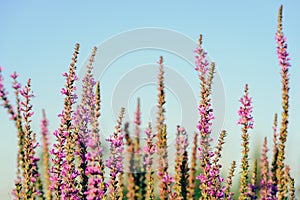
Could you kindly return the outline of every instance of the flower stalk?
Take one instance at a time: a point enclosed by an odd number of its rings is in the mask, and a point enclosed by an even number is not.
[[[239,200],[242,200],[247,199],[248,189],[248,184],[247,179],[248,181],[249,167],[248,159],[249,149],[249,132],[248,134],[249,129],[253,129],[253,125],[254,121],[252,115],[252,108],[253,110],[251,98],[249,97],[248,90],[248,85],[246,84],[244,92],[244,96],[240,99],[241,105],[238,114],[240,117],[238,121],[238,124],[242,125],[242,142],[243,140],[242,147],[243,148],[242,155],[241,166],[242,172],[240,180],[240,193]]]
[[[285,163],[284,165],[285,157],[285,144],[287,139],[288,131],[288,126],[289,120],[288,122],[289,112],[289,70],[290,66],[289,59],[290,61],[289,55],[287,51],[287,46],[286,39],[282,31],[282,14],[283,6],[281,5],[278,12],[278,25],[277,32],[275,37],[277,45],[277,52],[280,68],[281,66],[282,92],[282,105],[281,122],[281,126],[279,136],[278,153],[276,174],[278,183],[277,185],[278,191],[278,199],[280,200],[286,198],[285,189],[287,186],[284,181],[284,171]]]
[[[75,102],[76,96],[74,92],[75,90],[74,83],[77,79],[77,76],[75,74],[76,67],[77,57],[79,53],[79,45],[77,42],[74,52],[73,56],[72,61],[69,68],[69,73],[64,73],[63,75],[66,79],[65,89],[64,87],[60,92],[65,96],[64,103],[64,108],[61,114],[59,114],[60,120],[60,127],[54,131],[54,135],[56,138],[56,142],[53,146],[51,153],[53,156],[52,160],[53,164],[51,171],[51,188],[54,192],[55,199],[79,199],[78,192],[78,185],[76,181],[76,177],[78,176],[78,172],[76,171],[74,163],[75,155],[75,146],[74,146],[77,142],[77,138],[75,134],[73,134],[72,123],[72,106]]]
[[[52,198],[52,193],[50,189],[51,182],[50,181],[50,166],[49,147],[49,137],[48,122],[45,111],[43,108],[42,113],[41,128],[42,141],[43,155],[43,161],[44,173],[45,191],[45,196],[47,200],[51,200]]]

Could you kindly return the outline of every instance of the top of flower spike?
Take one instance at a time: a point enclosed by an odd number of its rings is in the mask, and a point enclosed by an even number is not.
[[[162,65],[163,63],[163,56],[160,56],[160,58],[158,62],[158,64]]]
[[[280,66],[282,67],[282,73],[286,73],[288,72],[288,68],[291,66],[289,62],[290,60],[289,55],[287,51],[287,46],[286,39],[282,31],[283,27],[282,26],[282,16],[283,6],[281,5],[278,12],[278,25],[276,34],[275,39],[277,43],[277,53],[279,61]]]
[[[19,75],[15,72],[11,74],[10,77],[14,79],[16,79]]]
[[[282,32],[282,17],[283,5],[281,5],[278,12],[278,26],[277,31],[278,33]]]
[[[194,51],[195,55],[196,53],[195,59],[196,57],[195,66],[195,70],[198,71],[199,71],[203,78],[205,77],[209,69],[208,70],[209,61],[207,59],[207,51],[206,53],[202,46],[202,34],[200,34],[198,42],[198,45]]]
[[[252,100],[250,96],[249,98],[248,88],[248,84],[246,84],[244,92],[245,93],[243,97],[239,99],[241,100],[239,101],[243,104],[242,105],[239,110],[238,113],[238,114],[240,117],[238,121],[238,124],[244,125],[248,128],[253,129],[254,119],[253,121],[252,110]]]
[[[200,34],[198,42],[198,46],[201,46],[202,44],[202,36],[203,38],[202,34]]]
[[[141,123],[141,119],[140,104],[140,98],[138,98],[137,101],[137,106],[135,114],[134,122],[136,125],[140,125]]]

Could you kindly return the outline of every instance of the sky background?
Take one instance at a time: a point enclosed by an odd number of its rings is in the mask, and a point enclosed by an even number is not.
[[[78,64],[79,69],[84,66],[93,46],[97,46],[113,36],[134,29],[148,27],[154,27],[172,30],[184,35],[197,42],[200,32],[204,37],[204,46],[211,59],[216,62],[218,72],[221,78],[225,96],[225,117],[223,129],[227,130],[228,134],[224,147],[223,158],[224,168],[227,169],[229,164],[233,159],[240,160],[240,128],[236,124],[239,105],[238,99],[242,96],[245,83],[249,84],[250,94],[253,98],[255,127],[250,134],[250,146],[261,145],[264,136],[268,136],[270,143],[272,139],[272,124],[274,113],[281,113],[281,96],[280,71],[276,55],[276,44],[274,38],[277,27],[277,20],[278,8],[283,1],[276,0],[230,1],[186,1],[182,4],[175,1],[153,1],[149,2],[135,1],[63,1],[6,1],[0,0],[0,65],[5,69],[4,74],[7,87],[10,83],[9,74],[16,70],[20,75],[20,80],[23,84],[30,76],[36,97],[33,101],[35,113],[32,125],[35,132],[39,133],[39,120],[41,116],[41,109],[45,107],[50,123],[50,131],[55,130],[58,126],[57,114],[61,112],[63,100],[59,89],[64,86],[64,80],[61,74],[67,70],[71,59],[75,43],[79,42],[81,46]],[[299,148],[300,136],[298,126],[300,119],[300,95],[299,91],[300,81],[299,77],[300,73],[300,36],[300,2],[296,0],[284,1],[283,20],[284,33],[287,37],[288,49],[291,58],[290,95],[290,120],[286,162],[292,166],[292,174],[296,179],[296,184],[299,185],[300,171],[300,152]],[[16,133],[13,123],[9,121],[5,111],[0,109],[0,199],[8,199],[15,175],[17,144]],[[136,65],[142,65],[156,62],[161,54],[165,56],[166,64],[180,72],[184,70],[185,63],[175,56],[163,51],[147,50],[123,57],[124,66]],[[113,77],[117,80],[122,77],[122,59],[118,59],[112,66],[106,78]],[[167,108],[177,107],[176,93],[173,97],[170,92]],[[106,132],[113,132],[113,122],[108,122],[104,128]],[[169,120],[175,123],[178,119],[170,110]],[[197,83],[197,76],[188,73],[183,76],[190,76],[196,79],[191,81],[191,85]],[[142,96],[148,92],[133,93],[133,100],[137,96]],[[102,83],[103,88],[110,87],[111,82]],[[101,120],[105,121],[105,112]],[[134,106],[128,110],[133,112]],[[108,111],[106,117],[111,117]]]

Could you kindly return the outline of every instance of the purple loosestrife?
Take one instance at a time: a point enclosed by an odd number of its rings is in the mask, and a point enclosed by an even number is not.
[[[253,125],[254,121],[252,115],[252,108],[253,110],[251,99],[249,96],[248,91],[248,85],[246,84],[244,92],[244,96],[240,99],[241,104],[240,108],[238,112],[239,117],[238,124],[243,126],[242,127],[242,141],[243,139],[242,147],[243,149],[242,154],[243,156],[241,162],[241,166],[242,172],[240,180],[240,193],[239,200],[242,200],[247,199],[247,194],[248,190],[247,186],[248,186],[247,182],[249,171],[248,155],[249,153],[249,132],[248,134],[249,129],[253,129]]]
[[[42,139],[43,157],[44,176],[45,188],[45,192],[46,192],[45,196],[47,200],[51,200],[52,198],[52,196],[50,188],[50,183],[51,185],[49,173],[50,172],[49,153],[49,137],[48,124],[48,120],[47,120],[45,111],[43,108],[42,113],[43,117],[41,121],[41,131]]]
[[[168,173],[164,173],[164,175],[162,177],[162,181],[167,187],[165,192],[170,195],[167,197],[167,198],[171,196],[173,197],[174,196],[172,192],[171,191],[171,186],[174,182],[175,181],[173,177]]]
[[[202,46],[202,35],[200,35],[199,42],[198,46],[195,51],[196,55],[195,70],[199,73],[200,87],[201,88],[200,95],[200,103],[198,108],[200,117],[197,127],[200,135],[199,156],[201,162],[200,166],[201,166],[202,173],[196,178],[200,180],[201,199],[205,199],[218,198],[220,199],[224,197],[224,186],[222,189],[220,186],[223,180],[220,176],[219,170],[217,166],[213,164],[211,160],[214,155],[212,151],[210,146],[211,138],[211,132],[212,120],[214,119],[212,106],[211,103],[211,94],[212,82],[215,70],[215,63],[209,63],[206,57],[207,55]]]
[[[22,123],[22,117],[21,113],[23,104],[28,100],[21,102],[20,97],[20,90],[21,86],[19,82],[17,81],[18,75],[15,71],[14,73],[9,76],[13,79],[12,86],[13,90],[14,88],[16,98],[16,102],[17,106],[16,107],[17,110],[15,112],[7,99],[6,99],[5,103],[6,107],[11,115],[12,115],[10,119],[15,121],[15,125],[18,131],[18,145],[19,147],[17,159],[17,178],[15,182],[15,187],[13,191],[13,194],[15,198],[21,198],[24,194],[22,183],[24,180],[25,168],[25,163],[28,161],[25,161],[25,148],[24,146],[26,139],[28,139],[27,142],[29,141],[33,144],[36,144],[35,137],[35,133],[29,138],[30,139],[26,138],[25,139],[26,135],[23,130],[24,129]],[[43,195],[43,188],[41,180],[39,174],[38,174],[34,183],[36,188],[36,195],[44,200]],[[34,170],[37,174],[38,172],[38,167],[36,163],[34,163],[33,172]],[[22,90],[23,97],[24,93],[24,92],[26,88],[29,87],[28,91],[29,89],[30,91],[30,79],[25,89]],[[34,156],[35,155],[35,151],[33,151],[32,155]],[[21,177],[21,174],[23,170],[23,177]],[[31,98],[31,96],[27,97],[27,96],[24,98]],[[4,95],[3,98],[7,98]],[[23,113],[23,118],[25,118],[24,115]],[[30,115],[27,119],[31,117]],[[8,94],[7,92],[6,95]],[[29,123],[31,122],[30,120]]]
[[[95,97],[94,88],[96,83],[94,80],[92,73],[94,58],[96,54],[97,49],[98,48],[94,47],[90,57],[89,62],[87,66],[87,71],[82,81],[82,97],[80,105],[78,105],[72,117],[73,123],[73,127],[77,136],[77,150],[76,154],[78,154],[79,165],[78,172],[79,170],[80,194],[80,199],[86,199],[86,194],[88,187],[88,178],[86,170],[87,168],[87,157],[86,159],[87,151],[87,146],[88,140],[91,136],[91,131],[90,127],[93,123],[92,121],[93,117],[95,108]],[[100,104],[99,107],[100,109]]]
[[[18,75],[16,72],[10,75],[13,80],[12,86],[15,91],[16,101],[16,106],[17,104],[16,111],[13,107],[9,101],[7,97],[8,93],[5,89],[4,84],[4,79],[2,75],[3,68],[0,65],[0,98],[3,102],[2,106],[5,108],[10,116],[10,119],[13,120],[18,131],[18,144],[17,165],[17,176],[15,182],[15,187],[13,191],[15,197],[17,198],[21,198],[22,183],[22,179],[21,175],[22,171],[24,168],[24,150],[23,146],[24,140],[24,136],[22,128],[22,118],[20,112],[20,100],[19,95],[21,84],[17,81]]]
[[[16,108],[16,113],[14,114],[10,113],[12,114],[11,119],[13,119],[15,121],[15,125],[17,129],[18,133],[18,144],[19,150],[18,148],[17,165],[17,173],[16,188],[15,188],[17,193],[18,188],[20,188],[21,181],[22,179],[20,176],[22,169],[23,171],[25,166],[24,155],[24,139],[25,141],[24,134],[22,124],[22,119],[20,105],[20,92],[21,84],[17,81],[18,75],[15,71],[14,73],[9,76],[13,79],[12,85],[12,89],[13,88],[15,92]],[[10,110],[10,108],[7,109]],[[9,111],[12,112],[12,111],[13,110]],[[20,189],[19,192],[20,194]]]
[[[13,79],[12,85],[12,89],[13,88],[15,92],[16,108],[16,113],[10,117],[15,121],[17,130],[18,128],[18,138],[20,138],[19,141],[19,155],[21,160],[24,153],[22,147],[22,143],[24,139],[22,127],[22,119],[20,111],[20,97],[19,97],[21,85],[18,81],[17,79],[19,75],[15,72],[9,76]],[[23,160],[22,162],[24,162]]]
[[[124,191],[123,190],[120,186],[119,178],[123,175],[123,167],[122,160],[123,162],[124,141],[123,142],[124,135],[121,129],[122,122],[125,109],[123,108],[122,108],[120,113],[119,118],[115,127],[115,131],[107,140],[110,144],[110,155],[106,162],[106,166],[110,169],[110,179],[108,183],[108,193],[109,199],[114,200],[116,200],[120,199],[120,191]]]
[[[79,175],[75,168],[74,157],[74,146],[76,143],[76,137],[73,133],[72,126],[72,106],[75,102],[76,99],[74,83],[77,79],[75,72],[76,67],[77,57],[79,53],[79,43],[76,44],[71,64],[70,63],[69,73],[64,73],[63,75],[66,79],[65,89],[64,87],[61,92],[65,96],[64,103],[64,108],[61,114],[59,114],[60,120],[60,127],[53,133],[56,138],[56,142],[53,146],[51,153],[53,156],[52,160],[53,164],[51,172],[51,189],[54,190],[54,194],[56,199],[78,199],[78,192],[76,178]]]
[[[222,166],[219,162],[221,157],[221,153],[226,135],[227,134],[225,130],[224,130],[220,133],[217,146],[215,152],[214,151],[213,164],[212,168],[214,172],[213,174],[212,172],[212,182],[214,186],[214,188],[213,192],[217,194],[219,193],[219,197],[223,197],[225,189],[226,189],[225,186],[221,186],[221,184],[224,180],[223,179],[220,175],[220,170],[222,167]]]
[[[9,76],[13,79],[12,86],[15,92],[16,106],[16,112],[15,114],[12,107],[8,105],[8,109],[11,115],[11,119],[15,121],[15,125],[18,131],[18,144],[19,150],[18,148],[17,165],[17,173],[16,188],[15,188],[17,193],[19,192],[20,194],[21,190],[17,191],[20,186],[22,178],[20,176],[22,170],[24,170],[25,163],[24,158],[24,145],[23,147],[24,141],[24,134],[22,124],[22,119],[20,105],[20,92],[21,84],[17,81],[18,75],[15,71],[14,73]]]
[[[277,182],[278,184],[276,173],[278,167],[277,166],[278,153],[277,130],[277,114],[274,115],[273,133],[273,146],[274,144],[273,151],[273,156],[271,166],[269,181],[270,193],[271,198],[273,199],[277,199]]]
[[[4,84],[4,79],[2,75],[3,68],[0,65],[0,97],[3,102],[3,104],[0,104],[6,109],[7,109],[8,114],[10,115],[12,120],[16,121],[17,120],[17,116],[13,107],[9,101],[8,96],[7,98],[8,93],[5,89]],[[13,75],[13,80],[14,78],[15,82],[18,76],[15,72],[14,74],[10,76],[12,77]],[[17,91],[18,90],[19,92],[20,86],[18,83],[17,85],[13,85],[14,88],[15,86]]]
[[[225,130],[224,130],[220,133],[217,146],[212,158],[213,158],[212,162],[211,171],[210,173],[212,178],[212,185],[215,186],[211,188],[210,193],[215,195],[219,198],[223,198],[224,197],[224,193],[226,189],[226,187],[221,185],[224,180],[221,176],[220,174],[220,170],[222,167],[222,166],[219,162],[221,157],[221,153],[226,135],[227,134]]]
[[[182,143],[183,141],[181,135],[181,130],[183,133],[184,129],[179,126],[177,126],[176,139],[175,147],[176,151],[175,156],[175,167],[174,172],[175,170],[174,181],[175,181],[173,187],[174,190],[176,195],[176,198],[181,199],[181,187],[180,182],[181,174],[181,170],[180,168],[182,163],[183,157],[183,153]]]
[[[75,51],[73,55],[72,62],[70,65],[69,72],[66,77],[66,88],[61,90],[63,95],[64,93],[66,99],[65,103],[66,108],[64,111],[63,117],[65,118],[65,134],[66,138],[65,147],[65,158],[64,162],[62,166],[62,174],[64,175],[63,180],[64,184],[62,186],[62,199],[70,199],[75,200],[79,199],[79,193],[78,182],[76,178],[78,177],[78,172],[75,165],[75,151],[78,140],[77,134],[74,130],[72,123],[72,107],[76,102],[77,97],[75,93],[76,88],[75,88],[74,84],[77,79],[76,72],[76,67],[78,52],[79,45],[76,45]]]
[[[96,86],[95,103],[94,101],[95,110],[92,116],[92,121],[91,119],[92,125],[91,136],[88,138],[87,145],[90,151],[86,155],[87,163],[86,173],[88,177],[88,187],[86,192],[87,200],[95,200],[106,199],[105,193],[106,191],[106,185],[104,181],[104,165],[102,157],[102,149],[100,140],[98,119],[100,116],[100,102],[101,104],[100,95],[100,89],[99,82],[97,82]]]
[[[126,195],[129,200],[135,200],[135,189],[134,170],[134,151],[134,144],[129,134],[129,124],[127,121],[124,126],[124,130],[126,143],[127,147],[126,149],[128,166],[128,172],[127,189],[128,191]]]
[[[168,198],[173,196],[173,193],[171,193],[171,185],[173,184],[174,180],[174,178],[169,174],[167,168],[168,170],[167,148],[166,144],[167,136],[167,128],[165,124],[164,124],[161,137],[162,141],[160,144],[158,141],[157,146],[157,151],[159,156],[163,156],[158,159],[161,159],[159,165],[160,165],[158,168],[158,178],[160,178],[161,177],[159,186],[160,188],[160,199],[168,199]],[[159,146],[162,152],[159,152]],[[163,150],[164,148],[165,150],[165,151]]]
[[[153,176],[154,172],[152,168],[153,162],[153,157],[156,152],[156,146],[153,141],[156,135],[152,133],[152,129],[151,124],[150,122],[148,125],[148,127],[145,131],[146,137],[146,144],[144,147],[144,153],[145,151],[144,159],[144,163],[146,175],[146,181],[145,179],[146,187],[146,200],[153,200],[155,199],[154,194],[154,178]]]
[[[31,82],[29,78],[26,86],[21,89],[20,93],[24,99],[24,100],[20,102],[20,108],[24,123],[23,129],[24,133],[24,145],[23,143],[24,151],[24,156],[23,185],[22,196],[24,200],[33,199],[37,196],[41,196],[41,192],[37,186],[37,181],[40,175],[38,171],[38,167],[37,163],[39,159],[35,154],[35,150],[38,145],[36,142],[35,137],[31,129],[31,118],[35,112],[32,111],[31,98],[34,96],[31,90]]]
[[[278,199],[280,200],[285,198],[286,196],[284,193],[285,187],[287,187],[284,183],[283,178],[284,174],[285,148],[285,143],[287,138],[288,130],[289,102],[289,70],[290,66],[289,59],[290,61],[289,55],[287,51],[287,46],[286,39],[282,31],[282,12],[283,6],[281,5],[279,9],[278,18],[278,27],[275,39],[277,44],[277,52],[280,68],[281,66],[282,89],[282,102],[281,125],[279,137],[278,152],[278,158],[277,163],[278,167],[276,173],[277,178],[278,182]]]
[[[219,164],[219,161],[221,157],[221,153],[226,135],[227,134],[225,130],[224,130],[220,133],[219,137],[218,142],[216,149],[214,153],[214,156],[213,163],[219,168],[223,167]]]
[[[159,61],[158,62],[159,66],[158,83],[158,103],[157,107],[158,107],[157,119],[156,132],[157,142],[158,166],[159,164],[158,171],[158,177],[160,193],[160,199],[164,200],[168,199],[168,197],[170,194],[170,185],[172,181],[168,173],[168,164],[167,143],[167,134],[165,122],[165,110],[164,105],[165,103],[164,78],[163,57],[161,56]]]
[[[17,129],[18,127],[18,133],[22,132],[21,116],[20,111],[20,97],[19,97],[21,85],[18,81],[17,79],[19,75],[15,72],[9,76],[13,79],[12,86],[13,90],[14,88],[16,101],[17,106],[16,109],[17,109],[15,114],[12,114],[11,119],[15,120],[17,124],[16,125]],[[10,112],[12,112],[11,110]]]
[[[269,163],[267,155],[268,150],[267,145],[267,139],[265,136],[264,140],[261,157],[260,160],[260,198],[263,200],[268,200],[271,194],[271,189],[269,179],[270,172],[269,169]]]
[[[212,110],[210,102],[210,91],[207,86],[207,73],[209,69],[209,63],[206,57],[207,53],[204,50],[202,46],[202,35],[200,35],[198,46],[195,51],[196,56],[195,69],[199,74],[200,84],[201,89],[200,94],[200,103],[198,108],[200,117],[197,127],[200,134],[200,141],[199,154],[201,162],[201,166],[203,173],[201,176],[206,179],[210,179],[209,175],[209,171],[205,170],[208,168],[206,167],[211,165],[209,160],[210,158],[210,149],[209,138],[211,130],[210,130],[212,123],[213,118]],[[207,182],[201,179],[200,187],[202,196],[204,199],[208,197],[208,187]]]
[[[187,199],[192,200],[194,199],[195,189],[195,183],[196,171],[197,159],[198,137],[198,133],[196,132],[194,132],[193,144],[191,157],[191,161],[189,174],[189,178]]]
[[[135,114],[134,122],[135,126],[135,130],[134,147],[134,161],[135,169],[134,169],[136,173],[134,174],[135,182],[135,193],[136,199],[142,199],[145,194],[145,184],[144,186],[145,173],[143,172],[143,168],[141,168],[141,156],[140,137],[140,131],[141,117],[140,102],[140,98],[138,98],[137,101],[137,106]]]
[[[140,129],[139,127],[141,123],[141,119],[140,102],[140,98],[138,98],[137,101],[137,106],[135,114],[134,122],[135,126],[135,152],[136,150],[135,155],[135,157],[136,165],[139,166],[141,149],[140,148]]]
[[[79,179],[78,178],[80,184],[79,189],[79,194],[82,199],[86,198],[85,192],[87,191],[88,182],[88,178],[86,174],[87,161],[86,157],[87,151],[87,139],[86,137],[88,129],[87,127],[90,119],[87,108],[80,105],[78,105],[72,117],[73,126],[78,138],[76,154],[79,156],[77,156],[79,165],[78,167]],[[85,117],[89,117],[88,119]]]
[[[188,160],[187,153],[188,141],[185,129],[179,126],[177,126],[176,143],[176,148],[175,169],[175,175],[174,180],[175,180],[173,188],[175,192],[176,199],[180,200],[187,199],[188,176]]]

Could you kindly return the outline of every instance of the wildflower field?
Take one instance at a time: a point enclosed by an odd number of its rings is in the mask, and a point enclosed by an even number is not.
[[[278,62],[277,70],[280,75],[279,82],[281,86],[280,110],[273,117],[273,124],[266,124],[270,129],[270,137],[261,136],[262,146],[252,145],[252,134],[256,122],[252,92],[255,88],[246,82],[240,88],[239,106],[235,108],[237,120],[235,124],[239,129],[240,149],[240,160],[225,160],[221,158],[231,146],[225,146],[230,131],[221,130],[215,139],[212,135],[215,118],[215,111],[212,99],[217,62],[211,61],[205,48],[205,35],[200,34],[194,53],[195,60],[194,71],[198,78],[198,93],[197,106],[193,109],[197,110],[197,124],[193,131],[189,132],[182,123],[173,128],[177,131],[171,132],[166,119],[166,105],[168,104],[165,80],[165,57],[159,55],[155,66],[157,70],[156,85],[157,96],[153,96],[156,102],[155,122],[147,122],[146,130],[142,128],[143,115],[142,111],[143,95],[136,100],[134,119],[128,122],[124,116],[128,109],[124,107],[119,107],[119,115],[115,122],[114,132],[106,133],[111,136],[103,135],[103,125],[99,122],[107,117],[102,112],[102,103],[106,96],[101,93],[107,86],[97,80],[94,75],[96,55],[102,51],[93,47],[82,80],[78,75],[78,58],[80,50],[80,44],[76,42],[69,66],[62,75],[64,83],[60,92],[62,102],[54,102],[62,109],[57,115],[59,123],[55,130],[50,130],[51,119],[47,117],[48,109],[46,105],[42,111],[34,110],[34,89],[36,82],[30,78],[23,82],[22,74],[11,72],[10,76],[4,76],[5,66],[0,67],[0,93],[1,111],[11,122],[7,124],[0,123],[0,131],[2,126],[14,126],[17,139],[17,152],[16,161],[13,190],[9,191],[11,199],[33,199],[96,200],[105,199],[116,200],[127,199],[131,200],[170,199],[176,200],[195,199],[281,199],[297,199],[299,174],[291,173],[291,163],[287,162],[287,141],[289,137],[290,113],[292,108],[290,104],[290,76],[294,76],[290,71],[291,65],[286,36],[283,31],[283,5],[278,9],[277,30],[274,29],[276,49],[274,49],[274,58]],[[33,127],[34,114],[40,111],[39,127]],[[170,135],[175,136],[175,142],[170,145]]]

